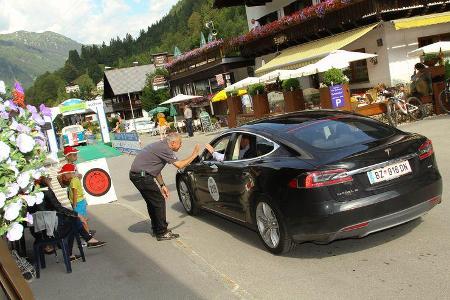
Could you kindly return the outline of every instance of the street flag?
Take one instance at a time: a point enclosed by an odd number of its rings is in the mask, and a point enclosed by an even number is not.
[[[201,34],[200,48],[201,47],[203,46],[206,45],[206,40],[204,35],[202,31]]]

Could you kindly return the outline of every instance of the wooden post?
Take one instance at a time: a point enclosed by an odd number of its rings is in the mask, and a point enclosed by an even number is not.
[[[300,89],[301,90],[287,91],[283,92],[285,104],[285,112],[292,112],[302,110],[306,109],[305,108],[305,104],[303,95],[303,91]]]
[[[343,95],[343,103],[341,103],[342,106],[335,107],[337,103],[333,104],[332,97],[330,91],[330,87],[320,88],[320,100],[321,108],[324,109],[335,109],[339,110],[352,111],[350,92],[349,86],[348,84],[344,84],[342,85]]]
[[[242,114],[242,109],[241,100],[239,96],[233,96],[227,98],[228,112],[228,126],[229,128],[233,128],[237,126],[237,116],[238,114]]]
[[[34,299],[32,292],[28,284],[23,277],[16,263],[12,257],[4,240],[0,240],[0,283],[7,296],[11,299],[22,299],[26,300],[30,299]]]
[[[260,118],[270,113],[268,98],[267,93],[262,93],[264,94],[259,94],[252,96],[254,114],[256,118]]]

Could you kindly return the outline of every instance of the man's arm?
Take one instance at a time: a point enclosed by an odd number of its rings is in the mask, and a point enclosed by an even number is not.
[[[221,162],[225,161],[224,160],[225,154],[220,153],[215,151],[214,146],[213,148],[210,144],[206,144],[205,147],[212,155],[214,160]]]
[[[185,159],[173,162],[173,165],[179,169],[185,168],[187,166],[197,157],[199,152],[200,146],[197,144],[194,148],[194,149],[191,155]]]

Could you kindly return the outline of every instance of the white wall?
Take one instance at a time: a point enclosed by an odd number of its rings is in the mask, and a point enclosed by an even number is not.
[[[390,84],[389,64],[388,53],[386,47],[386,41],[383,23],[381,25],[375,28],[371,31],[361,38],[344,47],[343,50],[353,51],[359,49],[364,48],[366,53],[370,53],[379,55],[377,56],[378,63],[374,65],[370,60],[367,60],[367,65],[369,77],[369,82],[359,83],[355,84],[351,84],[351,89],[359,89],[372,87],[380,83]],[[384,44],[381,47],[377,46],[377,40],[381,38]]]
[[[408,57],[407,53],[418,48],[418,38],[445,33],[450,33],[450,24],[448,23],[434,25],[416,28],[400,30],[395,30],[393,23],[389,22],[384,23],[385,29],[387,51],[389,56],[389,67],[391,75],[391,84],[395,85],[396,83],[403,82],[409,82],[414,69],[414,64],[420,61],[418,57]]]
[[[284,16],[284,12],[283,8],[293,2],[295,1],[293,0],[272,0],[274,1],[270,2],[263,6],[258,6],[246,7],[247,21],[248,21],[249,29],[251,28],[251,22],[250,24],[251,19],[258,19],[270,13],[280,10],[279,15]]]

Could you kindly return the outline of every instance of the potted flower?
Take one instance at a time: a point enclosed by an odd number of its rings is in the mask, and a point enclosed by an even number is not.
[[[349,85],[349,78],[345,75],[341,69],[332,68],[324,72],[322,82],[320,90],[320,101],[322,109],[335,109],[346,110],[351,111],[350,92]]]
[[[258,118],[262,117],[270,112],[269,104],[267,94],[265,90],[265,85],[260,83],[255,84],[251,85],[248,88],[248,92],[252,97],[253,105],[253,109],[255,117]]]
[[[290,78],[282,82],[282,86],[285,104],[285,112],[291,112],[305,109],[305,103],[302,90],[298,78]]]
[[[436,65],[439,61],[439,59],[438,55],[433,53],[428,53],[430,54],[426,54],[423,56],[423,60],[424,64],[428,66],[428,67],[432,67]]]
[[[29,105],[25,106],[23,102],[16,100],[16,93],[13,101],[11,95],[0,94],[0,237],[5,237],[10,241],[16,241],[22,239],[25,223],[32,223],[32,217],[27,212],[27,207],[42,203],[44,196],[39,186],[33,183],[46,172],[44,165],[46,158],[46,139],[40,127],[45,125],[44,116],[51,117],[51,111],[42,104],[39,108]],[[6,246],[1,240],[0,246],[1,259],[0,264],[6,266],[13,274],[18,272],[17,266],[12,261],[11,255],[4,255],[8,251]],[[16,82],[16,92],[19,85]],[[13,282],[22,285],[26,283]],[[20,280],[20,276],[13,280]]]

